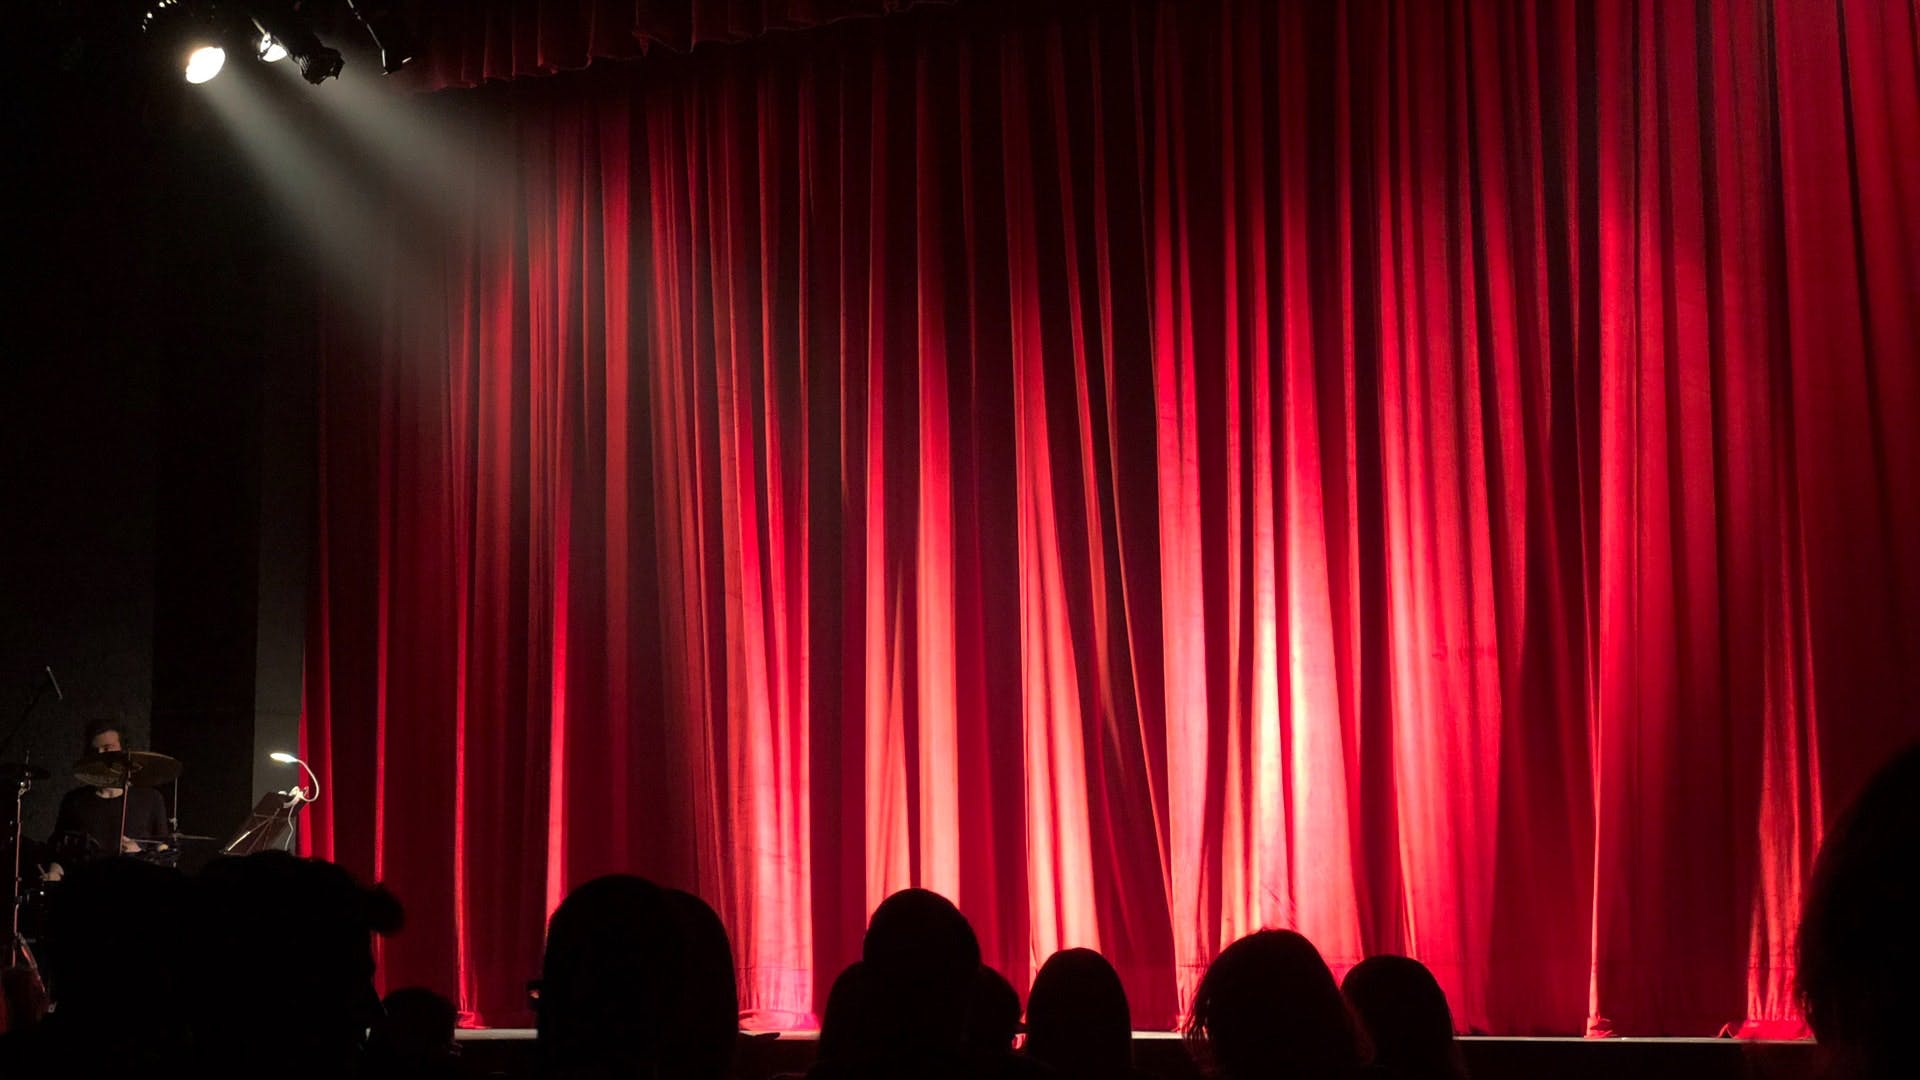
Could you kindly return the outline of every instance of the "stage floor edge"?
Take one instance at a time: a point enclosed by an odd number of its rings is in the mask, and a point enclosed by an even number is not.
[[[1458,1040],[1473,1080],[1812,1080],[1819,1075],[1817,1047],[1809,1040],[1747,1040],[1727,1038],[1691,1038],[1534,1036],[1530,1037],[1468,1036]],[[743,1034],[734,1072],[735,1080],[755,1080],[803,1074],[813,1063],[816,1031]],[[465,1058],[483,1074],[515,1080],[534,1076],[535,1031],[522,1028],[470,1029],[458,1033]],[[1166,1080],[1197,1080],[1201,1075],[1190,1060],[1178,1032],[1135,1031],[1135,1061],[1143,1071]]]

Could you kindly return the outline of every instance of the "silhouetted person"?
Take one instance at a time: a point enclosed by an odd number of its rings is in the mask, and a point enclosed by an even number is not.
[[[1013,1043],[1021,1028],[1022,1007],[1018,993],[1010,982],[996,970],[983,964],[976,975],[966,1043],[967,1052],[973,1068],[978,1074],[1005,1077],[1051,1076],[1053,1071],[1031,1058],[1015,1055]]]
[[[1363,1042],[1353,1018],[1325,962],[1310,941],[1292,930],[1264,930],[1235,941],[1212,962],[1195,993],[1185,1037],[1197,1060],[1215,1075],[1231,1080],[1345,1080],[1358,1074],[1363,1059]]]
[[[373,934],[397,931],[402,919],[398,902],[384,888],[364,886],[341,866],[276,851],[216,860],[200,872],[189,922],[195,1071],[202,1075],[253,1075],[280,1078],[331,1078],[351,1075],[358,1066],[365,1035],[383,1016],[374,980]]]
[[[443,1080],[460,1075],[459,1049],[455,1039],[458,1016],[456,1005],[446,997],[428,988],[414,987],[391,991],[383,1001],[384,1015],[368,1035],[363,1074],[375,1080],[399,1080],[413,1077],[422,1080]]]
[[[830,989],[817,1042],[816,1063],[820,1065],[849,1065],[857,1062],[867,1046],[874,1042],[868,1006],[864,963],[855,960],[836,977]]]
[[[630,875],[608,875],[583,884],[566,898],[549,922],[537,1013],[539,1052],[543,1076],[577,1078],[656,1076],[715,1078],[724,1076],[730,1062],[738,1015],[730,950],[717,918],[703,902]]]
[[[978,1054],[1011,1054],[1014,1040],[1019,1031],[1022,1009],[1018,993],[1007,979],[991,967],[983,964],[976,974],[967,1041],[968,1046]]]
[[[1045,962],[1035,979],[1028,998],[1026,1055],[1048,1066],[1064,1080],[1119,1080],[1132,1074],[1131,1016],[1123,985],[1112,965],[1100,954],[1087,948],[1058,951]]]
[[[1404,956],[1382,955],[1366,959],[1347,973],[1341,987],[1372,1046],[1372,1063],[1394,1080],[1465,1080],[1467,1073],[1454,1036],[1452,1016],[1445,994],[1431,972],[1418,961]]]
[[[628,875],[611,875],[589,881],[570,893],[550,918],[544,955],[536,1024],[542,1072],[550,1076],[616,1076],[649,1073],[658,1052],[666,1005],[666,988],[652,976],[666,961],[663,929],[669,919],[664,893],[650,882]]]
[[[188,883],[176,871],[129,859],[100,859],[72,868],[49,910],[46,934],[39,956],[57,1009],[38,1023],[0,1042],[0,1076],[70,1076],[79,1067],[105,1075],[126,1072],[142,1074],[180,1068],[187,1045],[186,1004],[193,993],[185,978],[194,950],[189,936],[177,930],[186,916]]]
[[[1920,1016],[1920,745],[1916,743],[1883,767],[1828,833],[1818,856],[1799,933],[1797,978],[1801,999],[1833,1075],[1851,1080],[1882,1080],[1920,1075],[1920,1045],[1911,1032],[1915,1016]]]
[[[979,945],[968,922],[948,900],[924,889],[907,889],[888,897],[874,912],[864,939],[860,987],[861,1039],[831,1061],[822,1061],[810,1075],[819,1078],[980,1076],[968,1060],[965,1043],[980,957]]]
[[[679,985],[661,1053],[660,1076],[721,1078],[730,1072],[739,1036],[739,1006],[734,963],[729,940],[717,913],[700,898],[679,890],[667,890],[666,900],[682,943],[681,962],[674,974]]]

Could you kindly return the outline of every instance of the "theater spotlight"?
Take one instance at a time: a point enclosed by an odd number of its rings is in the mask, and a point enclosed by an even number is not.
[[[316,86],[326,79],[338,76],[344,63],[340,52],[324,45],[298,10],[286,0],[254,0],[248,5],[252,21],[264,40],[269,38],[297,63],[303,79]],[[263,47],[262,59],[268,54]]]
[[[192,84],[202,84],[214,78],[224,66],[225,52],[222,47],[211,45],[203,45],[192,50],[187,57],[184,70],[186,81]]]
[[[269,35],[261,34],[257,46],[257,55],[260,60],[267,63],[275,63],[287,58],[289,54],[286,48]]]
[[[385,0],[347,0],[348,8],[367,31],[369,36],[381,51],[383,74],[393,74],[414,58],[417,50],[416,43],[401,18]]]
[[[223,37],[216,9],[204,3],[191,3],[186,0],[159,0],[143,12],[141,23],[142,34],[175,62],[189,83],[202,84],[217,76],[224,66],[225,51],[222,45]]]

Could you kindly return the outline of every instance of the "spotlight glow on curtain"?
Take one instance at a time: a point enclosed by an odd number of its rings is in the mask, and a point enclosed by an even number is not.
[[[417,102],[473,144],[518,160],[509,212],[470,191],[432,192],[440,216],[398,213],[384,309],[363,336],[335,328],[322,375],[322,497],[305,741],[332,797],[313,810],[311,849],[386,879],[410,907],[410,929],[384,947],[388,982],[445,986],[475,1022],[519,1024],[547,913],[571,885],[627,869],[704,895],[728,923],[755,1025],[805,1024],[883,895],[916,884],[953,896],[1016,984],[1058,947],[1096,946],[1123,972],[1141,1026],[1166,1025],[1221,945],[1267,924],[1306,932],[1338,968],[1379,950],[1417,955],[1436,971],[1464,1024],[1495,1032],[1711,1033],[1727,1021],[1792,1022],[1790,935],[1822,820],[1920,719],[1920,83],[1911,3],[1844,2],[1420,3],[1117,3],[1072,16],[948,9]]]

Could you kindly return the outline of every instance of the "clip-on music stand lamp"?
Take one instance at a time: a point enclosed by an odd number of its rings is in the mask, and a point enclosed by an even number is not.
[[[308,793],[304,782],[298,783],[289,791],[268,793],[259,800],[247,819],[223,847],[222,854],[243,855],[272,850],[292,851],[296,822],[300,811],[306,804],[318,801],[321,788],[317,777],[304,761],[290,754],[277,752],[270,755],[273,761],[283,764],[298,764],[312,783],[312,793]]]

